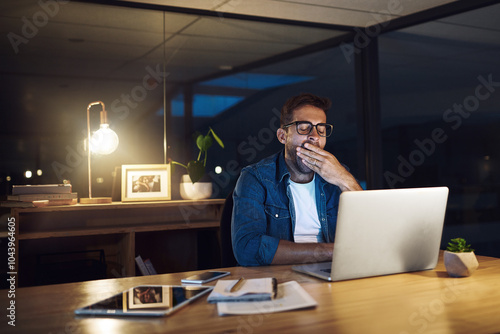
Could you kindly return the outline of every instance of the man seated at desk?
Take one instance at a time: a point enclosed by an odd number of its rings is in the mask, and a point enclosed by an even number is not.
[[[363,190],[357,181],[337,159],[334,155],[324,150],[326,139],[333,133],[333,126],[326,123],[326,113],[331,105],[330,99],[308,94],[301,94],[287,100],[281,111],[280,127],[277,131],[277,138],[284,146],[284,150],[243,169],[236,185],[233,196],[234,202],[231,231],[234,255],[240,265],[253,266],[276,264],[286,264],[331,261],[339,198],[341,191]]]

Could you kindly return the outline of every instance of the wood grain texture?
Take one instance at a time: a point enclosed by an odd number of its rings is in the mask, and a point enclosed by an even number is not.
[[[446,273],[441,255],[438,265],[434,270],[377,277],[331,283],[293,272],[289,266],[245,267],[224,268],[233,273],[227,279],[268,277],[275,276],[279,283],[297,280],[318,303],[317,308],[280,313],[245,316],[218,316],[215,305],[207,303],[204,297],[169,317],[158,319],[131,319],[75,317],[73,313],[74,309],[84,306],[134,286],[142,284],[180,284],[180,279],[196,272],[188,272],[142,277],[114,279],[40,287],[21,288],[16,291],[16,301],[18,317],[15,328],[2,325],[2,333],[229,333],[398,333],[487,333],[500,332],[500,259],[478,256],[479,268],[472,276],[463,278],[450,278]]]

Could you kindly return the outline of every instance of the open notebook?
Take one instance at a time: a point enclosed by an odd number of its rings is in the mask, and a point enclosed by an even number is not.
[[[343,192],[340,197],[334,248],[332,262],[317,263],[293,266],[293,270],[315,276],[330,281],[334,281],[431,269],[435,268],[438,259],[448,195],[448,187],[433,187],[431,188],[417,188],[357,191]]]

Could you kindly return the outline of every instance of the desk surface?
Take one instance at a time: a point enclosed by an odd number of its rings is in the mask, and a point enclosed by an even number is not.
[[[280,283],[292,280],[298,281],[318,303],[317,308],[280,313],[249,316],[217,316],[216,305],[207,303],[205,296],[167,318],[154,319],[81,318],[73,316],[74,309],[94,302],[139,284],[177,284],[189,273],[180,273],[141,277],[112,279],[60,285],[20,288],[16,292],[16,327],[7,326],[4,313],[0,327],[2,333],[200,333],[303,333],[308,330],[312,333],[413,333],[487,333],[500,332],[500,259],[478,256],[480,266],[470,278],[450,278],[446,273],[441,257],[435,270],[329,283],[291,271],[290,266],[275,266],[246,268],[242,267],[228,268],[233,274],[227,278],[241,277],[250,278],[275,276]],[[7,290],[1,290],[1,300],[6,301]],[[6,312],[5,302],[2,302],[2,312]]]

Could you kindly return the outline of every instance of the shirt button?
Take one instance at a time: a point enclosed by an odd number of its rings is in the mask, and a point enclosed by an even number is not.
[[[324,196],[324,193],[321,193],[321,196]]]
[[[280,216],[277,214],[274,216],[277,218]]]
[[[325,218],[322,218],[322,221],[325,221]]]

